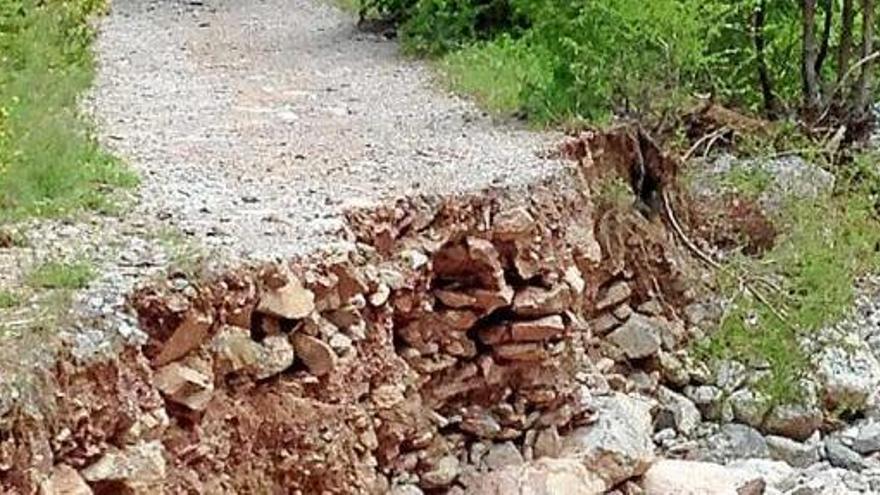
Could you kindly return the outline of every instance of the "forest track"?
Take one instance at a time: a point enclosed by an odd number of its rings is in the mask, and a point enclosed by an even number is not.
[[[98,47],[100,66],[93,102],[103,141],[134,166],[141,176],[140,212],[171,224],[207,247],[219,248],[235,258],[266,259],[308,253],[342,239],[342,213],[347,207],[369,205],[383,199],[422,193],[441,194],[474,191],[490,186],[524,185],[540,181],[564,168],[560,162],[541,158],[543,150],[560,139],[558,134],[531,132],[509,123],[499,125],[469,102],[442,92],[424,64],[402,58],[395,42],[357,31],[352,17],[330,5],[313,0],[270,0],[254,2],[215,0],[203,2],[116,0],[102,26]]]

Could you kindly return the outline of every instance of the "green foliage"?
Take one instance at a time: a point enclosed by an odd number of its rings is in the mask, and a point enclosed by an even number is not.
[[[132,186],[136,180],[116,159],[101,150],[93,138],[91,129],[78,113],[78,99],[91,83],[94,71],[94,62],[89,46],[95,34],[87,21],[104,6],[101,0],[50,1],[22,0],[0,0],[0,143],[0,220],[14,220],[22,217],[59,215],[81,208],[103,208],[108,204],[107,192],[108,186]]]
[[[530,88],[546,85],[553,71],[548,58],[522,40],[504,35],[490,42],[480,42],[449,54],[440,61],[440,69],[449,85],[456,91],[472,95],[488,110],[502,114],[513,114],[522,109],[522,98]]]
[[[6,309],[14,307],[19,305],[22,301],[20,294],[7,289],[0,289],[0,309]]]
[[[508,0],[362,0],[362,15],[379,16],[400,25],[399,31],[406,49],[413,53],[434,56],[449,54],[444,62],[456,89],[476,93],[483,101],[503,100],[499,108],[524,110],[537,121],[567,120],[573,117],[601,120],[612,113],[643,115],[661,110],[696,92],[714,94],[719,102],[758,112],[767,106],[759,75],[763,67],[776,115],[789,115],[800,106],[804,84],[801,64],[803,28],[801,4],[786,0]],[[831,18],[826,54],[817,75],[827,94],[821,95],[828,103],[846,100],[844,94],[831,94],[840,70],[835,52],[842,39],[839,6]],[[821,45],[826,11],[820,6],[816,15],[817,50]],[[495,88],[485,65],[491,61],[501,68],[500,88]],[[759,10],[764,13],[761,29],[755,28]],[[854,32],[860,36],[860,15],[855,18]],[[510,69],[518,61],[526,64],[525,70]],[[759,56],[758,32],[764,44]],[[538,76],[533,69],[539,67],[544,72]]]
[[[719,329],[698,346],[710,358],[732,358],[769,364],[770,372],[763,381],[764,392],[774,400],[787,401],[795,398],[798,392],[797,381],[807,368],[809,361],[798,344],[799,339],[806,338],[824,326],[842,318],[852,306],[857,277],[880,268],[880,224],[876,212],[878,181],[874,182],[862,179],[857,182],[845,179],[849,172],[841,173],[839,191],[824,198],[794,200],[787,208],[781,220],[784,234],[778,245],[760,259],[740,257],[728,263],[728,271],[721,275],[722,288],[731,301]],[[766,296],[768,305],[743,288],[743,279]],[[773,281],[782,291],[776,291],[765,281]],[[779,318],[780,312],[785,312],[784,321]],[[861,167],[859,159],[854,167]]]
[[[29,273],[27,277],[28,284],[35,288],[54,289],[80,289],[86,287],[90,281],[94,278],[95,274],[94,268],[90,263],[83,261],[66,262],[56,261],[48,261],[38,266]]]

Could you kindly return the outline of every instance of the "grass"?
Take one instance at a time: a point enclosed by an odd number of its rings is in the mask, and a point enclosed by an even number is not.
[[[88,122],[79,112],[79,100],[93,80],[95,66],[90,47],[94,34],[87,21],[104,7],[101,0],[84,0],[39,2],[35,0],[0,0],[0,138],[0,223],[31,217],[57,216],[84,209],[109,210],[112,206],[111,189],[136,185],[136,177],[117,160],[99,147]]]
[[[530,84],[537,84],[545,78],[549,68],[545,66],[540,55],[519,40],[514,40],[507,36],[503,36],[493,41],[475,44],[449,54],[439,61],[439,67],[445,81],[455,92],[470,95],[484,108],[493,113],[510,115],[522,110],[522,100]]]
[[[48,261],[34,268],[27,276],[27,283],[33,287],[45,289],[80,289],[86,287],[95,275],[94,267],[89,263],[85,261],[62,262],[60,261]]]
[[[22,296],[18,293],[11,290],[5,289],[0,289],[0,309],[7,309],[15,307],[21,304],[22,300]]]
[[[763,392],[777,403],[793,401],[799,396],[798,380],[809,370],[810,360],[801,347],[800,340],[811,336],[825,326],[843,318],[852,307],[858,277],[880,269],[880,224],[875,207],[878,189],[869,186],[880,182],[875,180],[849,181],[841,175],[836,192],[825,197],[792,200],[778,219],[783,235],[775,247],[759,259],[738,256],[728,262],[729,272],[720,274],[719,280],[722,291],[730,301],[719,328],[705,340],[697,344],[697,352],[708,359],[736,359],[749,363],[763,363],[769,365],[771,371],[759,385]],[[741,287],[744,278],[764,293],[771,306],[760,301]],[[750,193],[760,192],[756,188],[765,181],[751,177],[738,177]],[[775,291],[762,281],[770,280],[782,290]],[[785,311],[785,322],[775,313]]]

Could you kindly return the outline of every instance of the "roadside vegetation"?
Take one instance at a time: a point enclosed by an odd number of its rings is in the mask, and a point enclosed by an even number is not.
[[[100,149],[94,138],[88,121],[80,113],[79,102],[93,80],[95,66],[90,46],[95,34],[88,20],[104,8],[104,0],[0,0],[0,223],[35,216],[58,216],[84,209],[104,210],[112,206],[109,193],[113,188],[133,185],[136,179],[117,159]]]
[[[769,160],[780,151],[801,155],[836,175],[835,191],[819,198],[793,198],[771,219],[780,234],[774,247],[758,256],[735,252],[727,257],[717,275],[719,289],[728,303],[718,329],[696,345],[697,353],[707,359],[737,359],[771,369],[761,387],[776,402],[799,397],[798,381],[809,368],[809,361],[798,341],[845,316],[854,303],[859,277],[880,270],[880,171],[878,155],[861,145],[874,124],[877,8],[873,0],[804,0],[788,2],[768,0],[580,0],[361,0],[361,18],[383,19],[395,27],[406,52],[434,60],[443,78],[453,89],[472,96],[487,109],[499,115],[524,117],[535,125],[601,125],[621,117],[661,133],[668,147],[683,153],[700,138],[709,138],[701,148],[709,153],[713,143],[733,153]],[[720,104],[755,130],[725,129],[722,121],[693,135],[681,118],[702,100]],[[748,201],[758,197],[771,183],[767,174],[734,171],[723,182]]]
[[[396,27],[405,48],[411,53],[437,59],[453,87],[476,95],[494,110],[504,113],[522,113],[538,124],[573,120],[602,121],[615,114],[645,118],[676,106],[697,92],[710,95],[721,103],[774,118],[801,117],[814,125],[846,121],[855,132],[872,118],[875,65],[874,39],[875,9],[874,0],[804,0],[797,2],[762,0],[605,0],[361,0],[361,18],[380,18]]]

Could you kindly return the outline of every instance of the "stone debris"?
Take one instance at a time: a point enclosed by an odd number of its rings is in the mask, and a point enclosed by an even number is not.
[[[40,495],[92,495],[93,491],[86,483],[77,471],[68,465],[60,464],[53,467],[51,475],[40,487]]]
[[[525,342],[542,341],[561,337],[566,328],[561,316],[555,315],[545,317],[538,320],[516,322],[511,325],[511,339],[515,341]]]
[[[628,283],[624,281],[620,281],[608,287],[604,293],[596,303],[596,310],[601,311],[618,305],[628,300],[632,293],[631,289]]]
[[[294,348],[287,335],[273,335],[265,338],[261,344],[261,353],[259,361],[256,364],[256,379],[265,379],[277,375],[293,365],[295,358]]]
[[[568,309],[572,303],[571,291],[568,285],[564,284],[559,284],[551,289],[530,286],[517,292],[513,301],[513,309],[516,314],[525,317],[541,317],[560,313]]]
[[[280,318],[295,320],[305,318],[315,309],[315,297],[313,293],[304,287],[301,281],[291,274],[287,284],[277,289],[264,292],[257,307],[257,311]]]
[[[547,458],[509,468],[483,476],[478,477],[474,485],[468,487],[467,493],[475,495],[601,495],[609,488],[604,479],[597,474],[590,471],[576,459],[550,459]]]
[[[317,338],[306,334],[296,333],[292,338],[296,356],[304,363],[311,373],[318,377],[326,375],[335,369],[337,362],[337,357],[334,351],[328,344]]]
[[[651,437],[652,430],[650,406],[647,402],[618,393],[605,397],[598,397],[591,405],[597,412],[597,420],[591,425],[578,428],[563,439],[562,455],[577,458],[589,469],[603,478],[609,487],[644,473],[654,460],[654,447]]]
[[[193,350],[197,348],[208,338],[212,324],[211,318],[196,311],[190,311],[186,315],[181,323],[174,331],[171,336],[162,346],[161,352],[154,359],[154,365],[161,366],[181,358]]]
[[[629,359],[642,359],[656,354],[661,349],[661,340],[655,325],[646,317],[635,314],[625,323],[607,336],[607,340],[620,348]]]
[[[825,405],[830,411],[841,406],[854,413],[860,412],[866,409],[873,394],[880,386],[880,364],[865,342],[854,338],[850,338],[839,346],[831,346],[825,347],[816,359],[816,374]]]
[[[185,406],[194,411],[202,411],[211,399],[214,391],[214,378],[213,373],[209,365],[200,360],[191,360],[186,364],[178,362],[169,364],[158,370],[154,377],[154,383],[157,388],[168,400]]]
[[[652,465],[643,476],[642,485],[645,495],[740,495],[740,490],[747,486],[756,479],[741,471],[729,468],[721,465],[703,462],[674,460],[660,460]]]
[[[121,487],[134,493],[219,493],[244,491],[257,472],[265,490],[311,493],[590,494],[715,493],[807,495],[814,485],[803,473],[814,473],[825,487],[837,487],[825,473],[843,468],[847,487],[872,487],[880,434],[872,420],[861,420],[838,434],[821,435],[830,407],[848,403],[868,417],[874,406],[872,350],[866,345],[853,357],[830,350],[816,354],[818,376],[805,378],[801,403],[775,404],[759,393],[760,364],[730,361],[706,364],[689,355],[687,344],[702,333],[676,315],[703,312],[711,320],[713,307],[692,308],[687,295],[672,293],[682,280],[648,280],[627,258],[626,246],[597,248],[587,210],[574,227],[565,226],[583,207],[580,195],[561,202],[555,192],[546,199],[531,194],[529,207],[505,208],[476,199],[447,200],[428,214],[412,213],[405,202],[363,213],[352,232],[363,246],[321,262],[301,261],[282,268],[248,270],[199,286],[174,282],[168,305],[136,306],[150,340],[143,355],[115,374],[102,373],[101,384],[128,384],[139,393],[125,399],[118,420],[101,419],[99,412],[83,415],[88,426],[69,425],[51,439],[48,455],[77,467],[98,458],[84,469],[63,468],[49,484],[68,484],[76,495],[83,485]],[[0,468],[8,464],[7,446],[0,442]],[[159,289],[148,293],[154,302],[165,294]]]
[[[165,481],[166,471],[165,449],[159,441],[128,446],[121,450],[112,448],[98,460],[81,471],[82,476],[88,483],[105,482],[118,482],[133,494],[146,495],[156,492],[158,486]]]
[[[800,442],[784,437],[770,435],[766,437],[766,443],[769,450],[770,458],[776,460],[783,461],[796,468],[805,468],[820,461],[820,455],[818,442],[814,441]]]

